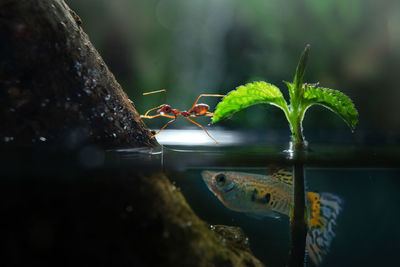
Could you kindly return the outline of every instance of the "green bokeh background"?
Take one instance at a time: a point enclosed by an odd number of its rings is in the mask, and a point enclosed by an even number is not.
[[[313,107],[308,111],[304,123],[306,135],[322,136],[326,133],[339,133],[340,138],[351,139],[363,143],[373,142],[391,144],[400,143],[400,84],[399,80],[400,62],[400,1],[352,0],[284,0],[217,0],[67,0],[68,5],[84,20],[82,26],[141,114],[150,108],[163,103],[163,95],[142,96],[143,92],[158,90],[164,88],[168,90],[167,103],[181,110],[188,109],[200,93],[225,94],[240,85],[255,80],[263,80],[276,84],[288,96],[283,80],[292,80],[299,56],[307,43],[311,44],[311,53],[305,77],[306,82],[320,82],[321,86],[340,90],[352,98],[360,114],[360,121],[354,136],[339,117],[320,107]],[[229,122],[217,123],[221,128],[266,132],[283,130],[289,132],[283,113],[279,109],[269,106],[254,106],[235,115]],[[145,120],[148,127],[157,128],[163,126],[164,119]],[[169,128],[183,128],[194,126],[185,120],[180,120]],[[208,98],[201,101],[210,104],[213,109],[218,99]],[[204,118],[199,121],[206,125],[210,120]]]

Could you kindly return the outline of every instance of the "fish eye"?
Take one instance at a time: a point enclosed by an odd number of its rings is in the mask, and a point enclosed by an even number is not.
[[[222,174],[218,174],[215,178],[216,181],[219,186],[223,186],[224,185],[226,181],[226,177],[225,175],[221,173]]]

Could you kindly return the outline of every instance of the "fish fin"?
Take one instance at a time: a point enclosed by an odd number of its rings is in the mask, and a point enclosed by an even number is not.
[[[269,211],[265,212],[264,211],[262,212],[249,212],[245,213],[247,216],[253,218],[258,219],[262,219],[267,217],[276,219],[280,219],[280,214],[273,211]]]
[[[307,202],[309,209],[308,231],[306,241],[306,246],[310,257],[314,264],[317,265],[321,263],[324,255],[328,253],[332,241],[335,236],[333,229],[336,224],[337,217],[341,210],[342,200],[338,196],[328,193],[320,193],[307,192]]]
[[[290,185],[293,185],[293,175],[292,171],[290,171],[286,169],[279,169],[271,174],[271,178],[273,178],[279,181],[280,182]]]

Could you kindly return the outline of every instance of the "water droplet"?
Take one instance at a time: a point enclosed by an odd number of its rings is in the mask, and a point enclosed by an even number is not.
[[[112,133],[112,136],[115,138],[118,136],[114,133]]]
[[[17,111],[13,108],[10,108],[9,110],[10,112],[14,112]]]
[[[108,117],[109,122],[110,121],[113,121],[114,120],[113,117],[109,116],[111,117]]]
[[[126,124],[123,128],[125,130],[128,128]]]
[[[45,107],[46,105],[47,104],[42,102],[40,105],[41,107]]]
[[[214,231],[215,230],[215,226],[213,225],[211,225],[209,226],[210,230]]]
[[[81,97],[81,94],[79,93],[76,95],[79,97]]]
[[[81,74],[82,69],[82,65],[81,63],[77,61],[76,63],[75,61],[74,67],[78,76],[81,77],[82,73]],[[80,48],[77,49],[80,51]]]
[[[106,101],[109,101],[111,97],[108,93],[104,98]]]
[[[186,224],[186,226],[191,227],[192,226],[192,222],[190,221],[189,220]]]
[[[65,99],[68,101],[72,100],[68,97]]]
[[[101,115],[99,116],[104,117],[105,113],[103,112],[99,114]]]
[[[82,90],[84,90],[86,94],[90,95],[91,93],[90,89],[86,87]]]
[[[47,139],[44,137],[39,137],[39,140],[43,142],[45,142]]]

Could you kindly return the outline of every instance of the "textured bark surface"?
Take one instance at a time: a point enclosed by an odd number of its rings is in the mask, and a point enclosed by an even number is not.
[[[157,145],[156,141],[150,138],[151,134],[140,119],[132,101],[129,100],[80,26],[82,20],[61,0],[0,0],[0,142],[7,145],[28,146],[44,144],[69,147],[82,143],[94,143],[104,148],[151,146]]]

